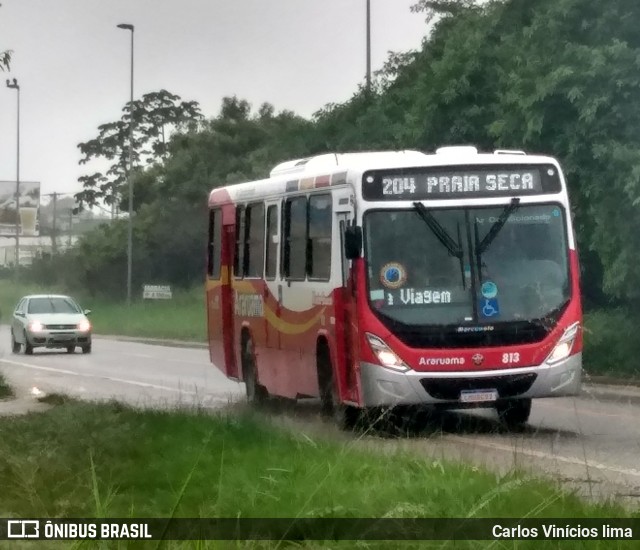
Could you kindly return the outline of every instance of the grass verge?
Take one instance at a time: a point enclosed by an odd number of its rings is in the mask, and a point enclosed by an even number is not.
[[[0,310],[3,322],[9,323],[14,307],[23,295],[39,293],[59,293],[71,295],[83,308],[92,310],[90,317],[96,334],[106,334],[171,339],[202,342],[206,341],[205,289],[198,287],[185,291],[176,291],[172,300],[134,300],[130,308],[124,303],[103,298],[91,298],[77,292],[70,292],[60,288],[43,287],[36,285],[17,284],[3,279],[0,283]]]
[[[172,300],[144,300],[134,301],[129,308],[126,304],[96,300],[87,300],[83,306],[92,310],[91,319],[96,334],[105,334],[159,338],[191,341],[206,342],[206,334],[205,295],[203,288],[196,288],[186,292],[175,292]]]
[[[337,443],[314,440],[303,434],[290,434],[273,427],[249,412],[231,415],[178,411],[139,411],[116,403],[94,404],[70,400],[46,412],[4,419],[0,426],[0,506],[4,517],[282,517],[286,518],[381,517],[552,517],[560,518],[627,517],[628,513],[613,504],[590,505],[548,483],[515,472],[502,477],[473,467],[431,459],[425,460],[401,451],[380,455]],[[562,548],[605,548],[610,542],[564,541]],[[220,543],[175,543],[168,543],[171,548],[221,548]],[[233,543],[231,547],[275,547],[277,543]],[[531,541],[536,548],[557,547],[557,542]],[[389,543],[358,543],[358,547],[389,548]],[[457,541],[455,548],[478,548],[478,544]],[[353,543],[329,543],[329,547],[352,547]],[[403,543],[402,548],[424,547],[417,543]],[[300,546],[317,547],[323,544],[310,542]],[[529,542],[517,542],[518,547],[530,547]]]

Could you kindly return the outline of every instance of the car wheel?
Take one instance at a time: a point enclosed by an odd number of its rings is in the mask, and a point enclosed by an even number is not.
[[[75,350],[75,346],[67,346],[66,349],[67,353],[70,354],[74,353]]]
[[[24,342],[25,340],[24,347],[24,351],[25,355],[32,355],[33,353],[33,347],[29,342],[26,333],[24,335]]]
[[[86,345],[82,346],[82,353],[85,354],[90,354],[92,350],[92,348],[91,344]]]
[[[16,354],[20,352],[21,347],[20,343],[16,341],[12,330],[11,335],[11,343],[12,353]]]

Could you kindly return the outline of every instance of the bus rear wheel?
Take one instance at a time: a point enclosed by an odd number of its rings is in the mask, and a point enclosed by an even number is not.
[[[531,412],[532,401],[529,397],[528,399],[516,399],[501,401],[496,404],[496,409],[500,420],[508,429],[521,429],[527,422]]]
[[[259,384],[258,380],[253,343],[251,337],[246,337],[243,342],[242,349],[242,368],[247,400],[249,403],[257,405],[265,402],[268,397],[268,392],[266,388]]]
[[[332,417],[335,423],[340,429],[349,431],[355,429],[361,417],[361,411],[354,407],[341,403],[335,380],[328,347],[326,344],[320,344],[317,351],[317,369],[321,403],[322,413],[328,417]]]

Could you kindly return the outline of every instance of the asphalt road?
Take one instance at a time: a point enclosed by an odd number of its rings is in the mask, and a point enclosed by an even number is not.
[[[244,386],[229,380],[210,364],[206,349],[196,349],[149,345],[126,341],[119,341],[94,337],[92,354],[83,355],[79,349],[72,355],[63,350],[48,350],[36,347],[32,356],[12,354],[10,348],[10,335],[8,326],[0,326],[0,367],[10,383],[24,389],[34,387],[46,393],[61,393],[84,399],[116,399],[138,406],[159,406],[196,405],[206,407],[217,407],[224,406],[244,395]]]
[[[528,428],[521,433],[509,433],[502,429],[491,411],[442,413],[427,421],[418,433],[408,437],[392,438],[376,435],[355,436],[338,432],[331,424],[320,419],[318,403],[274,404],[270,413],[277,422],[312,435],[336,437],[383,452],[393,452],[400,448],[436,459],[461,459],[502,472],[517,468],[547,475],[585,496],[596,498],[613,497],[636,508],[640,503],[640,391],[629,390],[616,394],[601,392],[595,386],[581,397],[535,400]],[[34,387],[45,393],[63,393],[85,399],[116,399],[138,406],[196,405],[209,408],[218,408],[243,400],[243,385],[228,380],[210,364],[206,349],[181,348],[95,338],[91,355],[82,355],[79,351],[72,356],[60,351],[36,350],[33,356],[10,354],[8,328],[3,325],[0,329],[0,370],[10,382],[23,392]]]

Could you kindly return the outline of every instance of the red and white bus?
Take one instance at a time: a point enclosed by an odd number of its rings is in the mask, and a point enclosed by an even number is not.
[[[532,398],[577,395],[581,385],[582,323],[578,260],[565,179],[556,159],[512,150],[481,154],[473,147],[444,147],[431,154],[413,151],[328,154],[278,165],[267,179],[217,188],[209,196],[208,264],[206,289],[210,358],[230,378],[244,381],[249,401],[275,395],[289,398],[320,397],[325,410],[334,412],[344,426],[354,423],[360,409],[424,404],[447,408],[494,407],[505,424],[517,426],[528,422]]]

